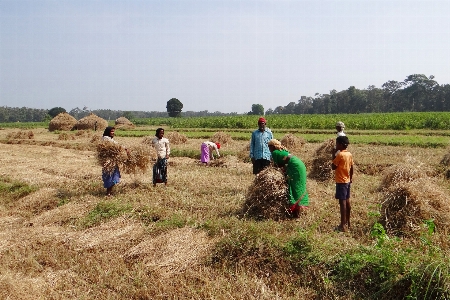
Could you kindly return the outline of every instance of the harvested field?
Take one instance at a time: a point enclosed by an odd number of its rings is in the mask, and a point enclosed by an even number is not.
[[[224,154],[209,167],[203,166],[195,159],[175,155],[169,158],[168,185],[152,186],[153,155],[143,138],[115,137],[119,144],[130,149],[137,149],[130,171],[123,169],[121,183],[116,186],[112,197],[105,197],[97,151],[98,139],[88,130],[68,135],[76,137],[66,139],[45,129],[32,129],[33,138],[12,143],[8,137],[18,130],[0,130],[0,232],[0,299],[305,299],[358,299],[368,289],[367,268],[348,280],[352,288],[344,287],[329,273],[339,272],[343,258],[362,249],[374,249],[375,239],[371,236],[372,224],[383,221],[389,234],[401,236],[402,240],[395,249],[418,249],[417,253],[425,253],[432,248],[436,256],[450,251],[448,236],[448,182],[443,174],[436,171],[448,150],[440,149],[363,145],[349,145],[359,171],[355,176],[352,188],[352,230],[346,234],[332,231],[339,221],[339,206],[334,198],[334,181],[308,177],[307,187],[311,203],[309,210],[298,219],[287,218],[281,213],[281,193],[272,203],[265,202],[267,210],[249,205],[266,197],[273,186],[259,182],[252,172],[251,164],[243,161],[249,141],[230,140],[222,150]],[[309,173],[319,153],[328,153],[326,144],[306,143],[291,152],[304,160]],[[184,143],[171,145],[175,154],[198,150],[203,139],[189,139]],[[429,238],[422,219],[434,220],[437,234]],[[373,212],[383,205],[386,214],[375,218]],[[433,247],[422,244],[424,236]],[[284,176],[277,176],[281,187]],[[390,292],[401,287],[393,286]]]

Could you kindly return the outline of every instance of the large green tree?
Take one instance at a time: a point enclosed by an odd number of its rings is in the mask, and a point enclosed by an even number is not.
[[[183,106],[183,105],[180,100],[179,100],[176,98],[172,98],[167,102],[166,109],[167,107],[167,111],[170,117],[180,117]]]
[[[246,114],[251,115],[264,115],[264,109],[263,105],[259,104],[252,104],[252,111],[251,111]]]
[[[53,108],[48,111],[48,115],[49,115],[53,118],[57,116],[57,115],[61,113],[65,113],[67,111],[64,108],[60,107],[55,107]]]

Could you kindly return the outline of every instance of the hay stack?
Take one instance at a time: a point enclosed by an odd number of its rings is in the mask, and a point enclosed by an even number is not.
[[[187,136],[183,134],[178,133],[177,131],[173,131],[173,132],[168,133],[166,137],[170,142],[172,144],[183,144],[187,142],[188,140]]]
[[[72,130],[77,123],[77,121],[74,117],[69,114],[65,112],[61,113],[60,113],[50,121],[49,126],[49,131],[53,131],[57,130],[68,131]]]
[[[298,150],[302,148],[302,147],[306,142],[303,138],[299,137],[297,137],[294,135],[290,133],[288,134],[286,134],[280,141],[282,145],[288,149],[293,150]]]
[[[267,167],[260,172],[255,178],[247,193],[243,209],[245,214],[259,219],[269,219],[278,220],[288,218],[288,193],[287,186],[284,174],[280,170],[273,167]]]
[[[131,121],[124,117],[120,117],[115,120],[115,126],[116,128],[120,128],[127,129],[134,128],[135,126]]]
[[[232,141],[231,135],[223,132],[217,132],[211,137],[211,141],[215,143],[226,144]]]
[[[388,233],[406,237],[419,235],[423,227],[423,221],[433,219],[436,226],[436,230],[448,235],[450,227],[450,205],[448,201],[449,196],[434,182],[434,180],[426,175],[428,169],[422,165],[410,159],[408,163],[401,164],[393,166],[385,170],[380,189],[384,199],[381,208],[382,218],[381,222]]]
[[[20,130],[20,131],[8,133],[6,138],[9,140],[12,139],[34,139],[34,133],[31,131]]]
[[[108,126],[108,122],[92,113],[91,114],[79,120],[78,121],[75,126],[77,130],[95,130],[102,131]]]
[[[237,153],[237,156],[239,160],[247,163],[251,162],[250,156],[250,141],[242,150]]]
[[[333,170],[331,169],[332,159],[332,151],[335,146],[335,139],[329,139],[321,144],[316,150],[315,153],[311,168],[310,167],[309,177],[321,181],[325,181],[330,180],[333,176]]]

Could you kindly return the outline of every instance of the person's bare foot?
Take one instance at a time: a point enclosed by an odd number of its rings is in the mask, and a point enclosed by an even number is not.
[[[339,232],[346,232],[346,230],[345,226],[338,225],[340,226],[336,226],[334,230],[334,231]]]

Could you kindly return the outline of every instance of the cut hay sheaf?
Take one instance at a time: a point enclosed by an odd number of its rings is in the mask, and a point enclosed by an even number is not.
[[[237,156],[239,160],[247,163],[251,162],[250,153],[250,141],[242,150],[237,153]]]
[[[117,165],[121,171],[127,174],[135,174],[139,170],[144,173],[148,168],[152,157],[150,149],[144,145],[133,146],[128,148],[128,155],[125,148],[118,144],[107,141],[102,141],[97,144],[97,161],[102,168],[108,172],[112,173]]]
[[[243,209],[244,214],[259,219],[266,219],[279,220],[288,218],[288,193],[287,186],[284,174],[278,169],[270,166],[262,170],[255,178],[247,193]]]
[[[232,141],[232,138],[230,134],[223,132],[217,132],[211,137],[211,141],[215,143],[226,144]]]
[[[59,114],[50,121],[49,126],[49,131],[61,130],[62,131],[68,131],[73,130],[75,125],[77,124],[77,120],[72,116],[69,114],[64,112]]]
[[[92,113],[91,114],[79,120],[78,121],[75,126],[77,130],[97,130],[101,131],[105,129],[108,125],[108,122]]]
[[[433,178],[427,176],[427,168],[423,165],[414,160],[409,159],[407,163],[396,165],[389,168],[385,171],[379,188],[383,197],[383,202],[381,203],[382,223],[388,233],[406,237],[417,236],[424,230],[424,220],[433,220],[437,230],[448,235],[450,227],[450,204],[448,201],[449,195],[436,184]]]
[[[290,133],[288,134],[286,134],[280,141],[282,145],[288,149],[293,150],[297,150],[301,149],[306,142],[303,138],[299,137],[296,136]]]
[[[34,133],[31,131],[20,130],[20,131],[8,133],[6,138],[9,140],[12,139],[34,139]]]
[[[123,162],[122,170],[127,174],[136,174],[139,170],[144,174],[147,170],[149,165],[153,158],[152,151],[148,146],[142,145],[133,146],[128,148],[129,152],[127,159]]]
[[[312,165],[309,169],[311,170],[309,173],[309,177],[316,180],[321,181],[325,181],[330,180],[333,176],[333,170],[331,169],[332,159],[332,151],[335,147],[335,139],[329,139],[321,144],[316,150],[313,158]]]
[[[188,140],[187,136],[176,131],[175,131],[168,133],[166,137],[172,145],[173,144],[177,145],[179,144],[183,144],[187,142]]]

